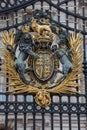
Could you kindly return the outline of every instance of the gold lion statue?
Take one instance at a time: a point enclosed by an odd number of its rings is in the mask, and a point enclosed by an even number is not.
[[[33,30],[39,34],[37,35],[49,35],[47,36],[52,35],[52,31],[51,30],[50,25],[40,25],[38,24],[36,19],[32,18],[32,20],[31,25]]]

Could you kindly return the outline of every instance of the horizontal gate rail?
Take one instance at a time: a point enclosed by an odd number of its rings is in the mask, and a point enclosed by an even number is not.
[[[87,96],[82,94],[78,95],[63,95],[59,94],[61,95],[56,95],[56,98],[59,98],[59,101],[56,101],[56,102],[52,100],[52,101],[51,105],[45,108],[42,108],[35,103],[34,99],[33,97],[33,102],[30,102],[25,100],[25,103],[24,101],[20,102],[22,101],[9,101],[7,100],[3,102],[2,100],[0,103],[0,113],[35,113],[33,112],[38,113],[49,113],[49,112],[54,114],[59,113],[64,114],[62,113],[67,114],[87,114],[87,103],[86,105]],[[68,100],[67,101],[63,101],[62,98],[66,98],[66,96]],[[80,101],[82,97],[83,99],[84,97],[84,102],[82,102]],[[73,100],[72,102],[71,99],[73,99],[74,97],[76,101]],[[27,94],[25,97],[28,96]],[[52,98],[55,96],[50,97]],[[21,95],[16,95],[19,96]],[[7,96],[8,98],[8,95]]]

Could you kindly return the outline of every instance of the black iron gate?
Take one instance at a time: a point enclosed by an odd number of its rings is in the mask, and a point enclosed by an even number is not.
[[[52,101],[51,105],[45,108],[42,108],[35,103],[34,95],[22,94],[24,95],[12,95],[4,92],[8,90],[3,89],[3,85],[0,86],[0,130],[53,130],[86,130],[87,128],[87,75],[87,46],[86,42],[87,38],[87,7],[87,1],[85,0],[1,0],[0,3],[0,29],[1,33],[5,30],[15,30],[17,29],[29,21],[30,17],[34,15],[34,10],[38,9],[41,10],[42,14],[44,13],[42,12],[48,11],[49,13],[50,19],[57,23],[60,26],[67,32],[80,32],[83,40],[83,53],[84,51],[83,60],[83,69],[84,79],[80,82],[82,82],[84,87],[83,88],[82,92],[80,92],[81,94],[72,95],[64,94],[55,95],[51,95]],[[8,79],[5,80],[1,78],[1,82],[6,83],[4,82],[8,82]],[[2,61],[1,64],[3,64]]]

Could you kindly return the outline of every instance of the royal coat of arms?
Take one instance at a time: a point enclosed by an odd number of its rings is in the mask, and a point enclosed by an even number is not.
[[[1,50],[4,58],[4,65],[2,65],[2,71],[8,74],[9,79],[10,79],[6,86],[10,88],[9,92],[18,93],[34,93],[36,94],[35,99],[38,105],[42,106],[40,107],[45,107],[51,103],[50,93],[68,93],[73,94],[78,93],[76,88],[81,86],[80,84],[76,82],[76,80],[80,80],[82,77],[81,72],[82,74],[82,65],[81,61],[82,61],[81,39],[79,35],[73,34],[66,35],[66,32],[61,29],[57,24],[50,21],[49,19],[42,17],[39,19],[32,17],[30,20],[29,24],[27,24],[20,28],[16,33],[12,32],[5,32],[3,36],[3,49]],[[3,72],[1,75],[4,76]]]

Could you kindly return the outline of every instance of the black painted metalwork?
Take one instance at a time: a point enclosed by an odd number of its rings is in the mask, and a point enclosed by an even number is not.
[[[85,92],[80,92],[84,94],[68,95],[69,94],[63,95],[64,94],[56,95],[51,95],[52,101],[51,105],[45,108],[42,108],[36,104],[34,98],[34,94],[32,97],[27,94],[19,95],[10,95],[1,91],[0,94],[0,122],[0,129],[11,130],[19,130],[19,128],[25,130],[29,129],[30,130],[40,130],[38,129],[44,130],[48,129],[53,130],[76,130],[81,130],[86,129],[87,113],[87,56],[87,52],[86,48],[87,44],[86,42],[87,36],[87,29],[86,24],[87,20],[86,11],[87,11],[85,7],[87,6],[86,0],[12,0],[1,0],[0,3],[0,32],[4,31],[5,30],[15,30],[23,25],[28,23],[30,18],[30,17],[34,15],[34,11],[36,8],[41,10],[43,15],[45,11],[49,10],[50,18],[51,22],[52,20],[68,32],[70,31],[74,31],[79,32],[82,34],[83,42],[83,49],[84,53],[83,58],[83,66],[84,80]],[[0,91],[1,89],[4,86],[0,86]],[[70,22],[72,22],[72,25],[70,25]],[[21,124],[23,126],[17,126]],[[64,18],[65,16],[65,21],[62,17]],[[8,82],[8,79],[5,81]],[[71,11],[70,9],[71,6]],[[2,121],[1,119],[2,116]]]

